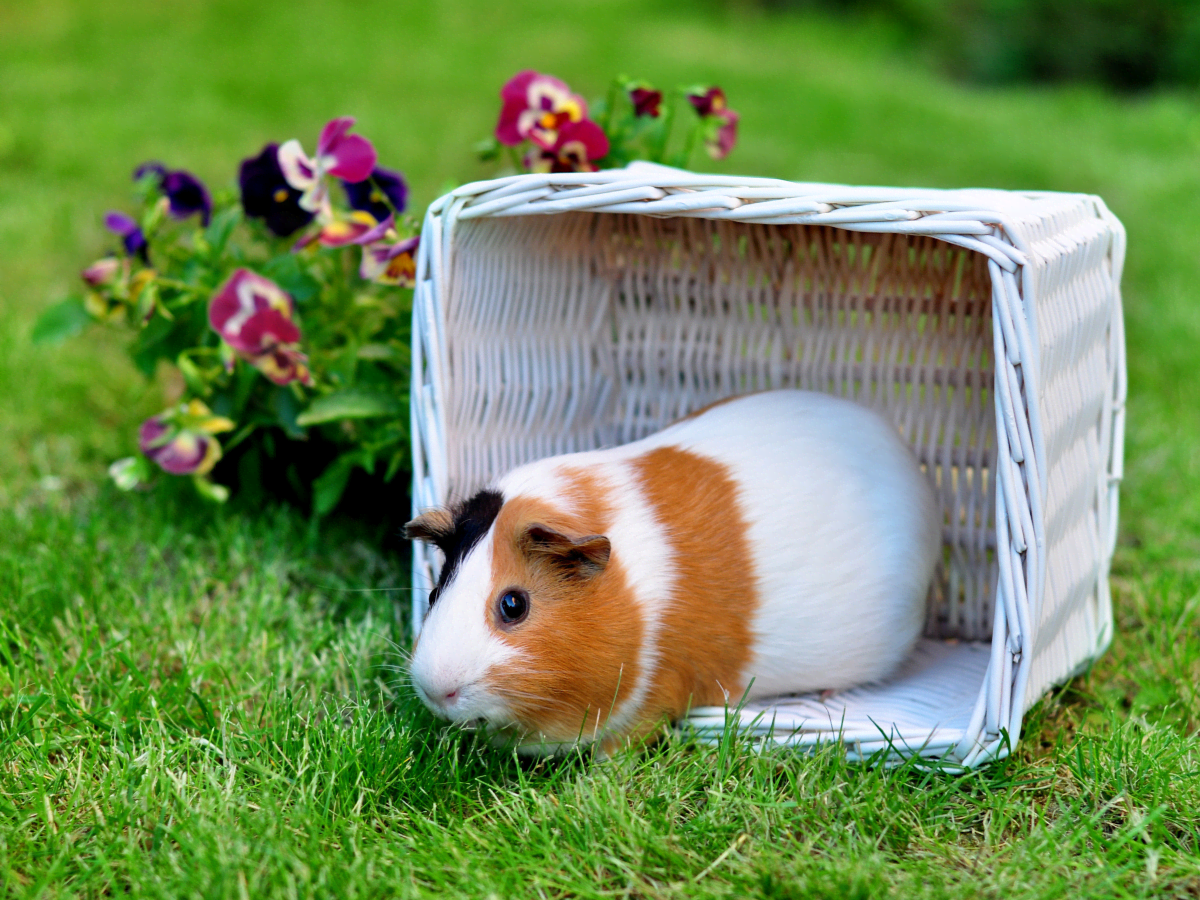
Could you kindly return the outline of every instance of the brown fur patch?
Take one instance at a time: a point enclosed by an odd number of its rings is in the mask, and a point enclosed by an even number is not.
[[[562,509],[534,499],[517,497],[505,503],[496,520],[493,553],[493,599],[511,587],[526,589],[531,599],[528,618],[508,630],[494,616],[489,623],[497,637],[522,652],[517,675],[499,673],[489,681],[492,690],[505,697],[521,725],[541,732],[548,740],[569,741],[581,736],[588,738],[607,721],[610,712],[626,698],[640,676],[636,663],[646,627],[619,560],[611,557],[598,573],[585,578],[565,576],[561,569],[522,549],[522,536],[531,525],[540,525],[576,538],[604,534],[611,519],[602,484],[585,470],[566,472],[572,485]]]
[[[642,713],[643,726],[651,727],[663,719],[680,718],[690,707],[725,704],[727,692],[730,703],[737,703],[745,687],[744,674],[751,658],[753,639],[751,625],[759,600],[746,526],[737,500],[736,487],[725,466],[711,459],[668,445],[653,450],[633,461],[647,496],[662,522],[670,522],[668,537],[675,551],[676,580],[671,602],[664,614],[658,638],[660,660]]]

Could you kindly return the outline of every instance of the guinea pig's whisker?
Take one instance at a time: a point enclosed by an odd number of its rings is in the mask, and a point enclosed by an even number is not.
[[[515,690],[510,688],[503,688],[495,692],[508,699],[517,700],[530,700],[544,706],[555,707],[565,710],[574,710],[574,706],[567,701],[529,692]]]

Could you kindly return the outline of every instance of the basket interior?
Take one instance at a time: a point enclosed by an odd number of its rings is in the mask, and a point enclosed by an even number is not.
[[[842,395],[881,410],[893,420],[937,486],[944,515],[944,556],[930,599],[926,636],[990,640],[997,573],[995,555],[995,410],[992,391],[991,285],[983,256],[928,237],[850,232],[827,226],[755,225],[715,220],[593,213],[475,219],[458,223],[444,311],[446,461],[452,494],[465,495],[522,462],[559,453],[610,446],[642,437],[719,398],[766,389],[794,387]]]

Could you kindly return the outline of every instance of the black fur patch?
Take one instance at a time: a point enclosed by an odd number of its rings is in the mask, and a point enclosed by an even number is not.
[[[431,590],[429,602],[431,607],[443,589],[453,578],[462,560],[479,542],[487,533],[497,516],[504,502],[502,494],[493,490],[483,490],[466,500],[457,503],[452,509],[454,524],[454,532],[437,542],[445,557],[445,562],[441,570],[437,585]]]

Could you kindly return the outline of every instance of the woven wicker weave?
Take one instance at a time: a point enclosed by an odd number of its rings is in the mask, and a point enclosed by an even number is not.
[[[469,494],[491,478],[533,458],[633,441],[721,397],[772,388],[799,387],[850,396],[889,415],[936,483],[944,512],[944,558],[930,598],[925,638],[896,678],[821,701],[811,696],[752,703],[737,711],[695,709],[688,722],[705,736],[737,715],[743,728],[767,739],[800,745],[841,737],[852,755],[917,753],[969,767],[1007,752],[1029,704],[1105,650],[1113,628],[1107,578],[1115,537],[1124,421],[1125,367],[1119,282],[1124,253],[1124,230],[1098,197],[1068,194],[863,188],[693,174],[650,165],[602,173],[518,176],[467,185],[439,199],[428,210],[418,266],[413,333],[414,508],[420,510]],[[418,628],[439,561],[421,544],[414,551],[414,628]]]

